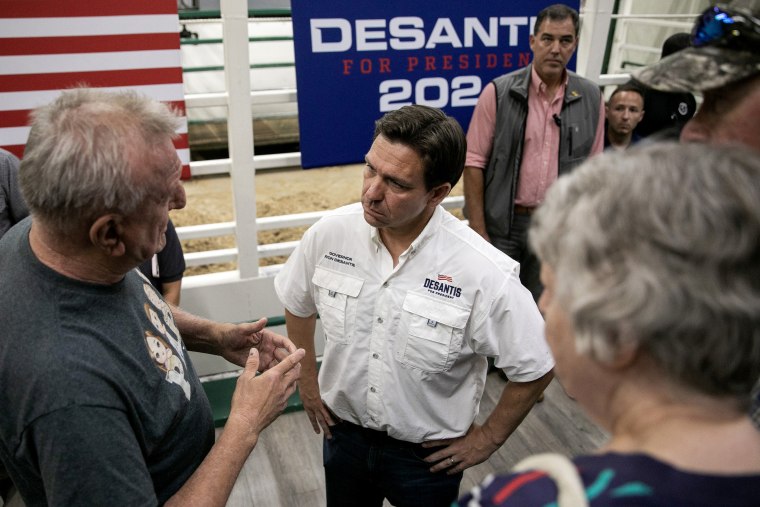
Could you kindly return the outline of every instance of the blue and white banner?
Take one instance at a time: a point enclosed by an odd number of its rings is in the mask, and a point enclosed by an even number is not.
[[[528,65],[532,58],[529,42],[537,12],[555,1],[545,0],[498,1],[408,0],[365,1],[361,0],[291,0],[295,47],[301,154],[304,168],[360,162],[370,147],[375,121],[386,112],[414,103],[438,107],[457,119],[465,130],[480,92],[493,78]],[[577,10],[579,0],[566,2]]]

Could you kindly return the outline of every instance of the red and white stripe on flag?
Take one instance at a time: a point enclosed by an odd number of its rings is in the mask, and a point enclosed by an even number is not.
[[[131,89],[174,106],[183,114],[183,124],[174,143],[183,165],[183,177],[189,177],[189,152],[182,75],[178,17],[176,0],[0,0],[0,146],[21,157],[29,132],[28,117],[31,110],[55,99],[63,90],[77,86],[99,87],[112,90]]]

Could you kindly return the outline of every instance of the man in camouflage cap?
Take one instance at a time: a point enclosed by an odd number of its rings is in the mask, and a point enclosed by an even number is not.
[[[651,66],[635,71],[632,77],[646,86],[663,91],[685,91],[703,93],[703,102],[697,113],[683,128],[680,138],[682,142],[741,143],[760,152],[760,62],[760,0],[736,0],[725,3],[719,3],[709,8],[696,20],[692,33],[692,47],[679,51]],[[753,393],[752,417],[756,425],[760,429],[760,380]]]
[[[696,20],[692,33],[692,47],[677,52],[648,67],[633,72],[632,77],[647,87],[662,91],[702,93],[704,101],[697,113],[685,126],[681,133],[681,141],[691,141],[721,143],[743,143],[760,152],[760,43],[760,0],[735,0],[724,3],[719,3],[709,8]]]

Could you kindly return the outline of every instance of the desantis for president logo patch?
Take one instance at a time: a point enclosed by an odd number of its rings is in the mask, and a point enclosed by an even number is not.
[[[427,289],[432,294],[442,296],[451,299],[457,298],[461,296],[462,290],[461,288],[454,285],[453,279],[451,276],[443,274],[438,274],[436,279],[426,278],[422,286]]]

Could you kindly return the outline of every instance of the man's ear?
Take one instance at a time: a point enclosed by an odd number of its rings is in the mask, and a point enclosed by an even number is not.
[[[123,241],[123,227],[124,217],[118,214],[109,214],[98,217],[92,224],[89,231],[89,239],[93,245],[106,253],[107,255],[116,257],[124,255],[126,247]]]
[[[435,207],[440,204],[445,197],[450,193],[451,189],[451,184],[447,182],[435,187],[431,191],[431,196],[429,200],[429,204],[431,207]]]

